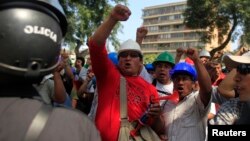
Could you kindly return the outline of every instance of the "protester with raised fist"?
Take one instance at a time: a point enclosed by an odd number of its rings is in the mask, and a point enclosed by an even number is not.
[[[209,75],[201,61],[196,50],[192,48],[188,48],[187,50],[183,50],[183,53],[193,61],[194,66],[188,63],[184,62],[177,63],[174,67],[171,72],[171,77],[174,84],[174,91],[177,91],[179,94],[179,101],[177,104],[170,101],[167,101],[164,106],[163,113],[165,121],[165,126],[166,130],[165,131],[166,139],[170,140],[183,141],[201,141],[205,140],[206,135],[207,115],[209,111],[211,98],[212,86],[211,81]],[[197,92],[196,85],[196,81],[198,81],[200,89]]]
[[[114,65],[108,57],[106,47],[106,41],[112,30],[119,21],[124,21],[128,20],[129,16],[131,15],[131,11],[125,6],[118,4],[113,9],[110,14],[107,18],[97,29],[93,35],[89,38],[88,43],[92,65],[92,68],[96,77],[97,86],[98,94],[98,105],[95,120],[96,125],[100,132],[103,141],[116,141],[118,140],[120,124],[121,119],[120,118],[120,79],[122,75],[126,80],[127,104],[128,118],[129,122],[138,121],[143,114],[148,109],[149,110],[147,114],[155,120],[152,121],[156,121],[160,122],[160,115],[161,111],[159,103],[153,103],[149,109],[147,108],[150,103],[150,97],[152,96],[156,98],[158,97],[156,90],[152,85],[147,82],[141,77],[139,75],[143,66],[143,59],[142,53],[140,47],[138,43],[130,39],[122,43],[118,51],[118,59],[119,61],[117,67]]]

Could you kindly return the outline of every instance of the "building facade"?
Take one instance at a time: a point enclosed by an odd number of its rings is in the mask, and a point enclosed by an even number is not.
[[[145,39],[144,39],[141,47],[144,54],[159,53],[167,50],[175,55],[176,50],[179,46],[185,49],[189,47],[202,48],[206,48],[209,52],[212,48],[212,46],[217,47],[218,43],[215,35],[215,39],[212,39],[212,44],[205,44],[200,41],[200,35],[196,32],[202,32],[202,30],[196,29],[197,30],[187,28],[183,23],[184,19],[183,13],[185,10],[187,5],[186,1],[181,2],[171,3],[166,4],[147,7],[144,8],[142,17],[143,21],[143,26],[148,29],[148,33]],[[230,44],[228,48],[226,49],[230,48]]]

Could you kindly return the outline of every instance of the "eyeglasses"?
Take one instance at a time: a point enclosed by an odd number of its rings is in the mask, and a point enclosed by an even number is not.
[[[250,64],[241,64],[237,66],[237,71],[241,74],[245,75],[249,73],[250,73]]]
[[[131,51],[133,52],[126,51],[125,52],[121,52],[119,55],[120,57],[125,58],[129,56],[133,58],[141,57],[139,56],[141,55],[137,52]]]

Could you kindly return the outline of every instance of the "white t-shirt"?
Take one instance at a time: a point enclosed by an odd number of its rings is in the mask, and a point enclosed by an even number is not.
[[[165,85],[166,84],[162,84],[157,81],[156,83],[156,87],[159,97],[170,95],[173,93],[173,82],[170,82],[172,83]],[[162,105],[166,102],[163,100],[161,102],[160,100],[160,105]]]

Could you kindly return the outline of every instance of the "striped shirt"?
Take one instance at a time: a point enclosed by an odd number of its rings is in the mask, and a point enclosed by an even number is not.
[[[235,99],[231,99],[225,102],[221,105],[219,110],[217,114],[216,114],[214,118],[209,121],[209,124],[214,125],[230,125],[234,124],[237,119],[239,119],[241,103],[239,100],[239,98],[233,98]]]
[[[165,120],[166,134],[168,138],[169,141],[204,141],[206,137],[207,115],[210,109],[211,99],[207,107],[204,106],[199,97],[199,95],[198,91],[194,92],[193,92],[187,96],[181,101],[176,105],[172,103],[169,101],[165,104],[164,109],[164,116]]]

